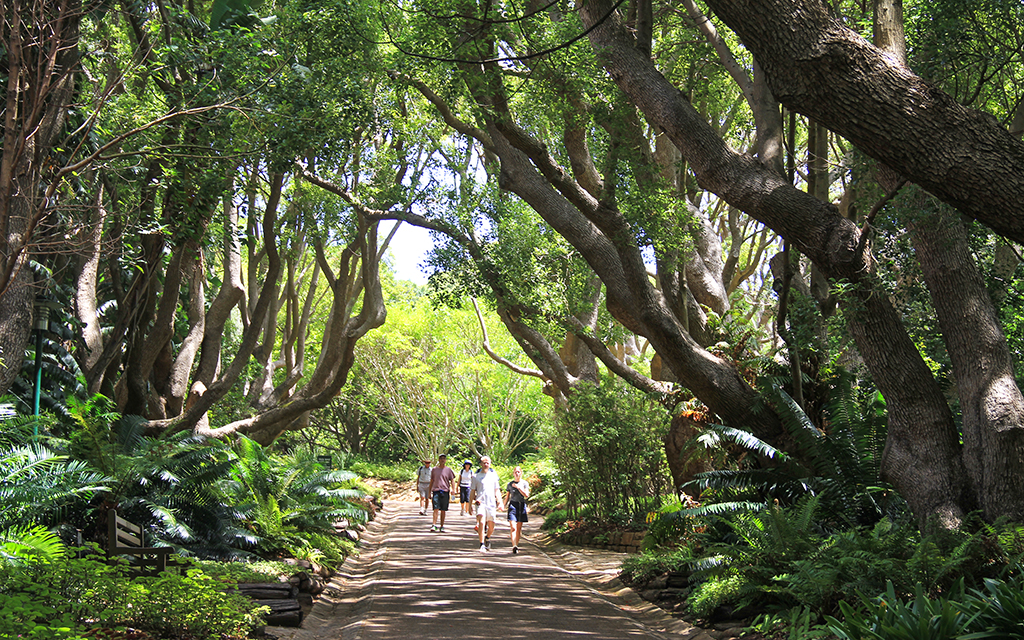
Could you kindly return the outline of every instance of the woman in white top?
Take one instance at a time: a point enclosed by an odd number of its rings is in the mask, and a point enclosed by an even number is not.
[[[472,463],[469,461],[465,461],[459,476],[460,508],[460,515],[473,515],[472,506],[469,499],[470,489],[474,474],[472,470]]]

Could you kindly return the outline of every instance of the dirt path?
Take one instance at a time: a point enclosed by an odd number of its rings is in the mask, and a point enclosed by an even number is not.
[[[474,519],[450,512],[445,533],[430,533],[430,516],[419,516],[415,502],[390,500],[366,532],[360,557],[345,563],[300,630],[267,629],[282,640],[387,640],[404,638],[473,640],[477,639],[562,638],[566,633],[591,639],[652,638],[685,638],[689,640],[712,640],[716,636],[675,619],[641,599],[615,579],[623,554],[563,548],[534,531],[539,523],[528,523],[529,539],[522,542],[520,554],[512,555],[506,527],[499,521],[491,553],[481,553],[473,529]]]

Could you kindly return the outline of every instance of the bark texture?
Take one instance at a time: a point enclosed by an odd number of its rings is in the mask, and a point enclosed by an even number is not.
[[[653,124],[663,129],[675,142],[692,167],[701,186],[771,227],[808,257],[827,277],[855,284],[851,298],[845,301],[854,338],[890,408],[890,438],[883,463],[884,471],[919,516],[936,515],[952,525],[973,506],[959,450],[956,430],[942,393],[889,302],[872,286],[872,257],[861,249],[860,230],[834,207],[794,188],[770,167],[731,150],[674,86],[666,80],[650,60],[639,55],[615,15],[601,22],[611,7],[604,1],[584,4],[580,12],[596,53],[614,80]],[[782,99],[773,82],[775,96]],[[770,79],[772,68],[765,64]]]
[[[764,68],[773,94],[786,108],[804,114],[847,139],[870,156],[895,169],[945,202],[1011,240],[1024,243],[1024,145],[987,113],[966,108],[904,67],[894,55],[884,52],[844,26],[822,0],[708,0],[715,14],[734,30]]]
[[[911,226],[914,247],[928,286],[955,374],[962,416],[963,459],[979,506],[988,520],[1005,515],[1017,521],[1024,519],[1024,423],[1024,397],[1016,383],[1011,355],[1003,332],[983,279],[970,252],[968,235],[963,224],[953,211],[919,192],[915,200],[921,213]]]

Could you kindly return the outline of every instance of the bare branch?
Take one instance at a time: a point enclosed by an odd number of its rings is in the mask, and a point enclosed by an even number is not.
[[[524,368],[510,361],[494,352],[490,345],[487,330],[478,305],[476,298],[472,298],[472,302],[481,328],[483,349],[492,360],[508,368],[517,374],[539,378],[545,382],[549,382],[549,378],[540,370]]]

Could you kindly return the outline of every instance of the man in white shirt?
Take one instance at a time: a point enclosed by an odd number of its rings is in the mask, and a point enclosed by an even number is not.
[[[490,547],[490,538],[495,526],[495,517],[502,504],[500,481],[497,474],[491,467],[491,459],[487,456],[482,456],[480,460],[481,470],[474,476],[470,493],[470,500],[474,505],[477,518],[480,551],[486,553]]]

